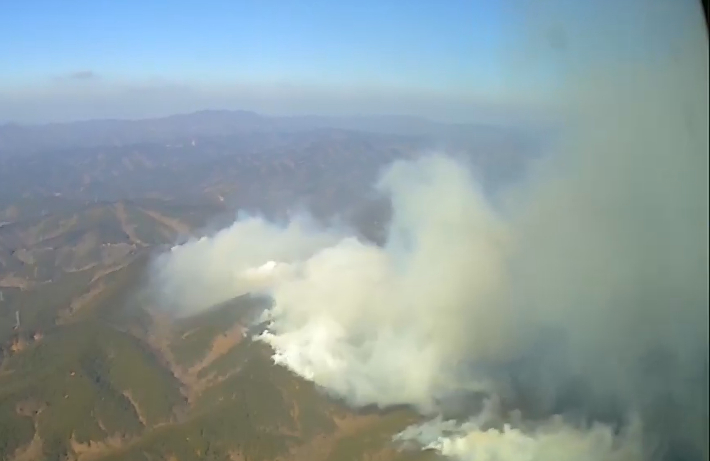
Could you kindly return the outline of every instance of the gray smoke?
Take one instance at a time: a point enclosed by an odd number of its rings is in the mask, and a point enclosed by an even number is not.
[[[708,401],[708,43],[698,23],[688,19],[682,31],[671,35],[665,16],[645,18],[665,37],[673,36],[673,53],[658,52],[643,59],[572,68],[559,100],[569,122],[559,143],[535,165],[527,179],[501,193],[502,204],[493,205],[469,170],[443,154],[394,164],[384,172],[377,189],[390,197],[394,211],[386,244],[380,247],[336,231],[295,224],[278,226],[254,219],[241,220],[218,234],[177,247],[157,261],[154,287],[170,301],[180,300],[181,314],[195,312],[251,290],[271,295],[275,306],[267,312],[268,330],[259,338],[275,348],[274,360],[355,405],[410,405],[441,416],[424,426],[411,428],[399,437],[462,460],[588,460],[707,459]],[[471,408],[462,414],[450,414],[451,408]]]

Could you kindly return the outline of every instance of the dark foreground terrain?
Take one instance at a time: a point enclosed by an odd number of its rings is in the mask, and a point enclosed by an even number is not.
[[[386,230],[389,205],[371,194],[370,186],[384,164],[444,145],[470,160],[492,178],[504,179],[518,172],[521,153],[535,144],[522,133],[479,127],[450,127],[411,119],[271,119],[245,113],[208,112],[163,119],[132,122],[108,121],[32,127],[0,126],[0,460],[15,460],[363,460],[429,459],[430,453],[399,453],[390,442],[392,435],[417,419],[406,409],[366,413],[352,411],[272,362],[268,346],[251,341],[245,331],[251,313],[262,308],[265,301],[244,296],[195,317],[177,320],[155,312],[138,295],[150,257],[165,247],[233,220],[239,209],[279,217],[307,208],[322,220],[337,216],[355,225],[366,238],[378,241]]]

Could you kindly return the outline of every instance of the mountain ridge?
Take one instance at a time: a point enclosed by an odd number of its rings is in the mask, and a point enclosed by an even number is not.
[[[188,113],[141,119],[101,119],[41,124],[19,124],[13,123],[0,125],[0,154],[19,154],[54,149],[109,146],[123,146],[131,144],[181,142],[190,145],[196,138],[255,133],[299,132],[321,129],[336,129],[385,134],[393,134],[446,141],[462,141],[485,137],[491,142],[513,137],[522,139],[532,135],[532,131],[523,127],[507,127],[494,124],[470,123],[443,123],[421,117],[393,115],[357,116],[320,116],[316,115],[270,116],[248,111],[204,110]]]

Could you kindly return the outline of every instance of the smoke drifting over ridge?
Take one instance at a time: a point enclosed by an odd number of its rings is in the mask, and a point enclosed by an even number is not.
[[[336,232],[320,229],[307,217],[300,217],[284,225],[270,223],[259,217],[244,216],[232,225],[209,237],[203,237],[183,245],[173,247],[170,252],[161,256],[156,262],[157,269],[151,281],[152,286],[157,289],[160,300],[179,315],[189,315],[211,306],[268,285],[268,281],[283,269],[283,263],[278,268],[268,266],[261,270],[253,270],[273,259],[286,263],[307,259],[317,251],[336,243],[343,237]]]
[[[322,229],[305,221],[276,226],[255,218],[242,219],[218,234],[177,248],[156,261],[155,287],[172,301],[182,299],[181,314],[189,314],[248,291],[268,293],[275,302],[267,317],[271,325],[261,338],[275,349],[275,360],[355,405],[413,404],[424,413],[438,413],[449,396],[484,391],[490,396],[483,412],[465,424],[437,420],[401,433],[399,440],[413,440],[449,456],[465,460],[628,460],[693,455],[707,459],[708,275],[708,40],[690,32],[678,55],[591,69],[571,80],[564,97],[573,121],[556,148],[536,164],[526,181],[502,193],[503,205],[493,206],[468,170],[443,154],[395,164],[385,171],[376,188],[390,196],[394,212],[386,245],[382,248],[357,240],[342,229]],[[510,406],[521,412],[510,416]]]

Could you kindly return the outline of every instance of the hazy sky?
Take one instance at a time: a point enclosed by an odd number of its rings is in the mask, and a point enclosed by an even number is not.
[[[241,108],[273,113],[392,113],[426,115],[442,119],[462,120],[528,110],[543,103],[561,78],[560,54],[574,35],[563,26],[576,23],[574,17],[588,21],[604,13],[609,0],[599,0],[593,10],[574,0],[553,2],[568,5],[551,16],[547,11],[541,29],[532,32],[526,25],[532,17],[524,5],[530,0],[382,0],[334,1],[257,0],[87,1],[25,0],[4,2],[0,8],[0,120],[38,121],[101,117],[133,117],[210,108]],[[614,50],[600,42],[589,49]],[[629,26],[619,19],[616,34]],[[619,0],[630,5],[644,0]],[[537,13],[545,12],[544,7],[534,7]]]

